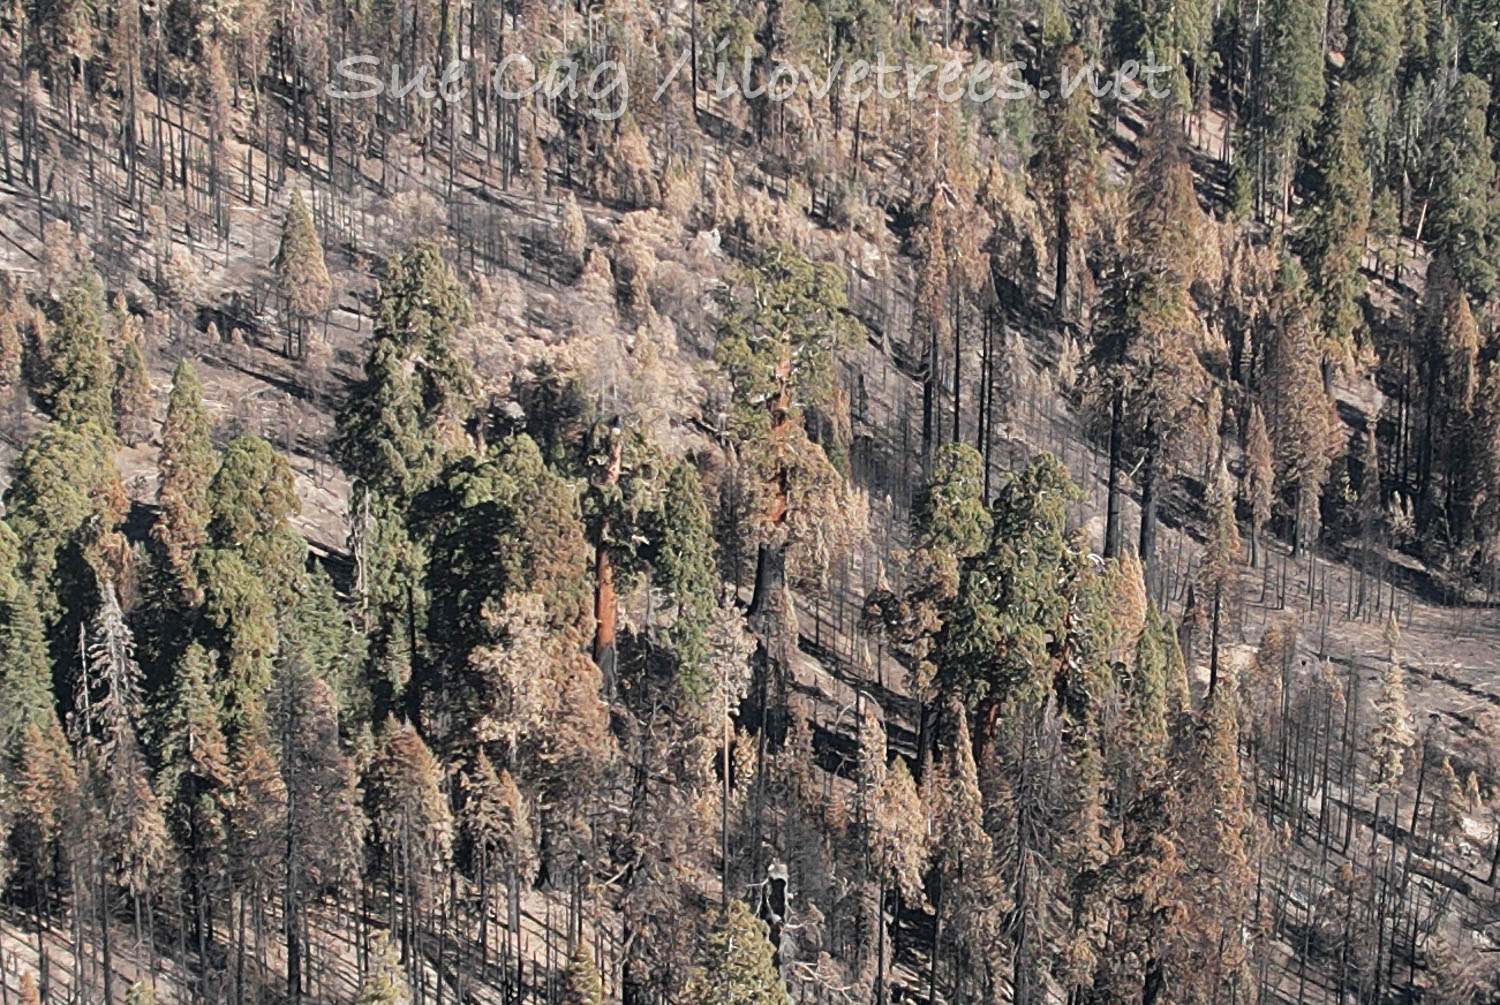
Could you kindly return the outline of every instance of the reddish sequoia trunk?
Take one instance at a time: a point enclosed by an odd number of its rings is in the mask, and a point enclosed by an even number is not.
[[[773,544],[763,542],[758,548],[754,590],[747,614],[751,619],[752,629],[764,634],[758,623],[762,624],[769,605],[785,582],[785,542]],[[777,376],[783,383],[783,389],[770,403],[772,422],[770,437],[773,445],[779,445],[787,434],[789,423],[790,392],[784,385],[790,377],[790,361],[782,361],[777,368]],[[790,474],[782,465],[771,479],[774,487],[766,512],[768,527],[778,528],[786,522],[789,510]]]

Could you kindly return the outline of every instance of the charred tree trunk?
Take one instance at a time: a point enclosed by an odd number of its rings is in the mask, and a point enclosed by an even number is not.
[[[1152,594],[1158,501],[1159,445],[1156,441],[1154,424],[1148,428],[1146,454],[1142,464],[1141,483],[1142,496],[1138,553],[1148,594]]]
[[[1104,548],[1104,558],[1115,558],[1119,556],[1121,545],[1121,486],[1123,438],[1123,393],[1118,387],[1111,394],[1107,488],[1107,509]]]

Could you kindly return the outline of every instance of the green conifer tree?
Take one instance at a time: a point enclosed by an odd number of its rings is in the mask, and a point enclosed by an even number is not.
[[[118,362],[115,368],[113,394],[113,427],[121,440],[130,447],[138,444],[148,435],[151,422],[152,389],[143,354],[142,341],[137,324],[123,328]]]
[[[818,579],[824,557],[847,525],[839,518],[845,495],[844,481],[821,447],[808,437],[804,411],[824,405],[834,393],[837,357],[858,338],[858,325],[846,312],[845,279],[837,266],[809,261],[788,246],[767,248],[753,267],[740,271],[720,293],[722,315],[715,354],[733,389],[731,428],[745,466],[743,481],[750,494],[751,528],[758,546],[755,588],[749,611],[754,619],[780,608],[780,592],[787,575],[805,581]]]
[[[109,315],[98,276],[89,270],[64,293],[58,307],[58,321],[50,341],[44,397],[55,419],[71,428],[92,424],[100,430],[112,430],[114,426],[112,392],[114,372],[109,353]]]
[[[1345,354],[1352,352],[1363,320],[1357,301],[1364,286],[1360,268],[1367,242],[1371,185],[1364,152],[1367,128],[1360,94],[1352,86],[1333,89],[1324,111],[1315,161],[1316,165],[1301,236],[1304,264],[1320,302],[1320,324],[1326,337]]]
[[[1496,229],[1489,196],[1493,189],[1495,169],[1487,126],[1491,97],[1489,84],[1473,74],[1463,74],[1450,93],[1429,154],[1432,183],[1425,237],[1435,256],[1450,261],[1466,294],[1482,303],[1494,288],[1497,264]]]
[[[1208,434],[1211,417],[1203,413],[1210,381],[1199,356],[1202,327],[1189,292],[1202,271],[1203,221],[1180,133],[1173,118],[1162,116],[1155,125],[1133,179],[1124,252],[1107,281],[1106,302],[1095,326],[1093,356],[1102,383],[1101,398],[1108,403],[1110,425],[1106,557],[1119,555],[1125,457],[1133,446],[1140,454],[1141,519],[1138,552],[1149,588],[1153,580],[1158,501],[1163,477],[1169,473],[1174,454]]]
[[[1290,203],[1290,192],[1300,147],[1316,126],[1325,95],[1322,10],[1295,0],[1272,0],[1264,12],[1263,72],[1266,98],[1252,129],[1262,166],[1262,197],[1274,197],[1284,210]]]
[[[334,454],[355,483],[355,504],[369,493],[400,508],[433,481],[469,413],[472,376],[456,353],[455,336],[472,318],[472,311],[459,283],[433,244],[421,242],[387,264],[380,288],[375,337],[363,380],[353,388],[339,418]]]
[[[43,729],[55,721],[52,675],[44,626],[31,588],[20,576],[22,553],[20,541],[6,523],[0,522],[0,755],[15,755],[27,726]]]
[[[211,438],[211,423],[203,407],[201,387],[194,367],[184,359],[174,370],[158,462],[160,516],[153,528],[153,534],[164,550],[168,566],[187,595],[196,598],[198,587],[194,555],[208,540],[208,525],[210,520],[209,489],[218,465]]]
[[[652,569],[654,582],[676,606],[675,616],[665,635],[676,655],[679,680],[688,695],[704,699],[718,683],[712,667],[711,630],[717,609],[716,595],[719,579],[714,557],[711,517],[696,467],[684,460],[672,468],[664,489]]]
[[[314,222],[299,190],[294,189],[284,219],[278,251],[272,263],[289,310],[297,325],[298,342],[291,353],[299,357],[304,353],[303,343],[307,320],[325,311],[329,304],[331,282]]]
[[[409,984],[402,970],[399,955],[387,936],[381,934],[376,937],[371,947],[370,956],[372,963],[371,969],[361,984],[355,1005],[411,1005],[412,998]]]
[[[562,998],[562,1005],[605,1005],[605,999],[602,980],[591,954],[586,946],[581,943],[570,961],[566,974]]]
[[[785,985],[774,963],[773,949],[769,941],[765,924],[753,915],[743,902],[735,900],[717,921],[701,948],[696,969],[689,981],[683,1000],[686,1005],[791,1005]]]
[[[8,524],[22,543],[20,575],[31,586],[55,644],[76,648],[78,626],[91,614],[98,596],[98,572],[109,572],[120,541],[115,530],[129,506],[113,457],[115,443],[111,435],[92,423],[76,428],[54,422],[28,440],[4,498]]]

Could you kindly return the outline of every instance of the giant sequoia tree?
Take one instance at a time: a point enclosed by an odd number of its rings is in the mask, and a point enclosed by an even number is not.
[[[750,519],[757,543],[756,580],[750,610],[753,617],[771,610],[788,573],[800,581],[817,580],[829,550],[847,534],[844,479],[806,428],[806,411],[829,403],[835,386],[838,356],[858,338],[859,324],[846,313],[844,277],[834,265],[811,262],[786,246],[768,248],[754,265],[735,276],[723,290],[717,358],[734,388],[731,426],[752,498]]]
[[[376,333],[362,381],[354,387],[338,417],[334,453],[354,483],[350,501],[351,545],[357,564],[358,588],[371,638],[370,656],[372,676],[382,682],[375,699],[381,708],[392,708],[421,658],[419,648],[426,608],[421,579],[426,559],[419,541],[407,525],[413,497],[433,484],[449,455],[462,446],[463,426],[471,410],[469,369],[456,354],[455,338],[472,311],[457,281],[433,244],[420,243],[387,264],[380,288]]]

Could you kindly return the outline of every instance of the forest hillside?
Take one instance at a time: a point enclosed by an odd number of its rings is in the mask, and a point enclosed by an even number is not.
[[[538,0],[19,0],[0,14],[0,1004],[560,1005],[1481,1003],[1500,1000],[1500,686],[1496,685],[1500,556],[1500,7],[1491,0],[944,0],[699,0],[557,4]]]

